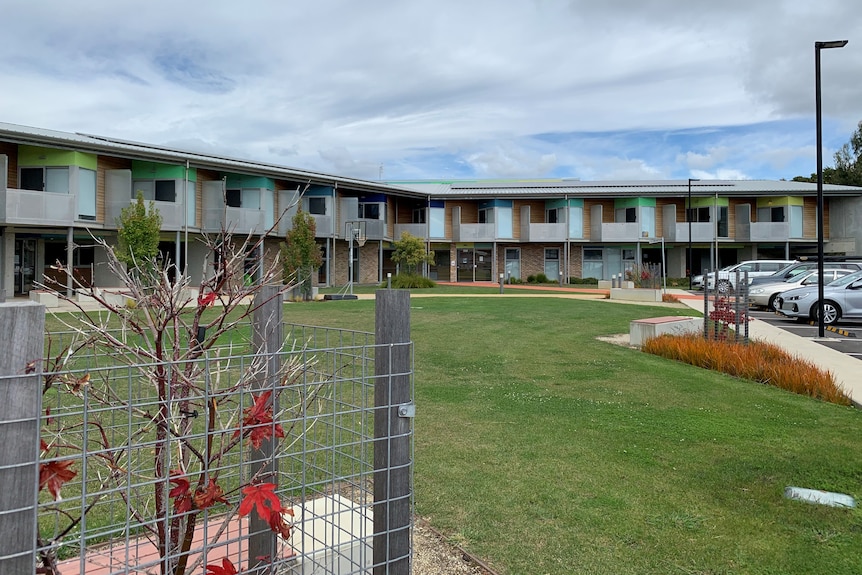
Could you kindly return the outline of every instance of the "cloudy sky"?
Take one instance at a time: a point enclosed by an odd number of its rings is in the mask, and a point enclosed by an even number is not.
[[[124,0],[4,0],[0,25],[0,121],[48,129],[101,135],[373,180],[568,177],[585,180],[686,178],[777,179],[810,174],[816,170],[815,137],[814,40],[850,40],[846,48],[822,51],[824,165],[862,122],[862,10],[851,0],[395,0],[150,0],[141,3]]]

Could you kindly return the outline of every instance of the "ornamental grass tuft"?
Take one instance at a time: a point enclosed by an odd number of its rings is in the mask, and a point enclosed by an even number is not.
[[[730,341],[710,340],[694,337],[662,335],[646,341],[642,348],[645,352],[738,377],[777,387],[802,395],[841,405],[850,405],[851,401],[845,390],[836,381],[832,373],[821,369],[811,362],[788,353],[775,345],[760,341],[752,341],[747,345]]]

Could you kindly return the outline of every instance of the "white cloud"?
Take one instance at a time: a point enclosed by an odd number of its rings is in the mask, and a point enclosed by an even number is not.
[[[851,38],[847,48],[823,53],[824,112],[832,138],[845,142],[861,117],[862,85],[854,80],[862,62],[862,23],[853,2],[825,0],[815,4],[801,0],[728,1],[713,4],[631,0],[587,1],[499,0],[382,2],[256,0],[241,6],[225,0],[210,0],[204,10],[197,3],[151,0],[144,11],[128,0],[93,0],[81,5],[13,0],[4,5],[4,44],[0,64],[6,88],[0,92],[0,120],[60,130],[88,132],[154,143],[179,142],[220,153],[376,179],[381,163],[390,177],[468,173],[480,176],[592,175],[605,180],[617,174],[669,175],[692,170],[734,169],[747,173],[794,168],[807,143],[780,141],[784,123],[813,117],[813,40]],[[621,134],[705,129],[701,146],[694,139],[671,148],[656,142],[652,149],[604,149],[602,154],[570,149],[563,144],[529,142],[537,134],[603,133],[606,142]],[[716,129],[774,123],[774,135],[758,142],[716,141]]]

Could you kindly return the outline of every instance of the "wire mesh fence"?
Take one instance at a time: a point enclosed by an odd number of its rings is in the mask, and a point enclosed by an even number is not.
[[[195,361],[134,363],[96,347],[77,350],[71,368],[41,373],[42,388],[33,398],[40,402],[40,442],[32,450],[38,469],[36,512],[35,572],[53,574],[204,573],[208,566],[245,573],[387,573],[391,552],[378,559],[374,548],[411,527],[390,521],[387,494],[376,493],[374,484],[393,473],[376,462],[375,450],[393,438],[375,435],[375,421],[389,421],[390,406],[375,403],[375,390],[407,380],[412,405],[412,343],[375,344],[375,334],[336,329],[284,324],[284,346],[276,353],[253,353],[245,337],[214,348]],[[56,332],[49,337],[48,359],[68,352],[75,334]],[[411,358],[407,366],[381,366],[381,357],[392,357],[398,347]],[[412,463],[412,429],[395,431],[408,441]],[[395,555],[409,562],[410,548]],[[375,513],[388,515],[375,527]],[[412,510],[412,490],[406,501]]]

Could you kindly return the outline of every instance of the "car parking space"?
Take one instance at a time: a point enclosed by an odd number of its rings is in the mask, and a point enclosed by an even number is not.
[[[764,310],[756,310],[752,309],[750,313],[751,317],[798,336],[813,340],[820,344],[855,358],[862,360],[862,321],[839,321],[835,326],[827,326],[822,339],[818,337],[818,326],[816,322],[799,322],[776,313]]]

